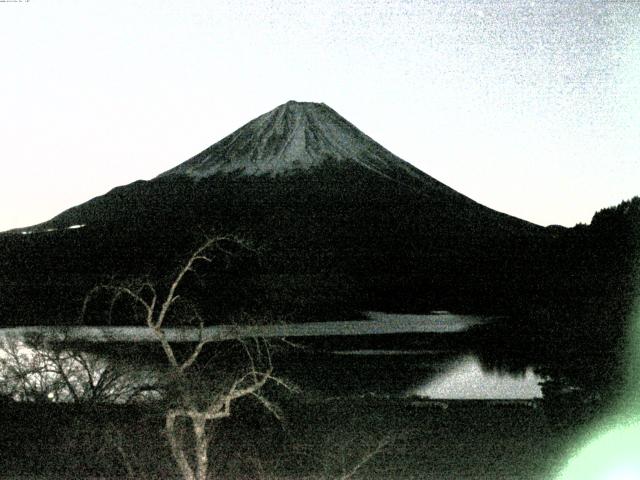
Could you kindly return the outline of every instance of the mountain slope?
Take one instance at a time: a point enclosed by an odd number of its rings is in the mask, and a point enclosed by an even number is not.
[[[324,181],[324,188],[331,189],[329,182],[362,184],[359,178],[344,178],[334,174],[341,171],[389,182],[388,188],[395,188],[399,195],[408,192],[427,198],[434,203],[453,203],[459,216],[473,217],[488,222],[498,229],[507,227],[516,231],[541,232],[541,228],[528,222],[486,208],[443,184],[393,154],[370,138],[330,108],[323,104],[290,101],[260,116],[192,158],[161,174],[149,182],[140,181],[114,189],[109,193],[66,211],[47,222],[25,229],[29,231],[40,231],[52,228],[62,228],[90,223],[103,223],[113,216],[106,212],[125,197],[135,196],[135,192],[158,189],[185,181],[200,186],[215,180],[219,183],[238,181],[249,178],[259,178],[261,182],[272,178],[275,183],[283,183],[295,178],[291,183],[309,184]],[[160,209],[167,206],[173,201],[171,192],[167,192]]]
[[[259,253],[245,261],[237,260],[231,270],[215,276],[216,288],[211,305],[222,312],[267,310],[299,320],[311,317],[350,315],[357,310],[376,309],[420,311],[434,309],[503,311],[513,292],[525,286],[549,234],[543,228],[487,208],[458,193],[390,153],[328,107],[321,104],[289,102],[252,121],[198,155],[151,180],[131,183],[66,211],[45,223],[25,229],[31,235],[5,234],[0,242],[5,254],[0,265],[4,283],[13,286],[13,300],[0,303],[0,315],[18,322],[31,318],[72,317],[84,293],[104,275],[164,277],[205,232],[233,233],[256,244]],[[27,293],[41,299],[26,307],[19,300]]]

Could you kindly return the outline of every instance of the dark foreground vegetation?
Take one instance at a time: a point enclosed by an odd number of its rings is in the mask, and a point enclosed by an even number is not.
[[[340,478],[385,479],[548,479],[564,459],[574,430],[550,421],[544,406],[498,405],[485,402],[450,402],[445,409],[442,404],[401,400],[364,398],[358,400],[306,403],[292,398],[281,404],[285,415],[280,422],[249,400],[239,402],[233,417],[221,421],[212,429],[210,478],[273,479],[336,479]],[[180,478],[163,431],[163,413],[148,406],[92,406],[28,403],[3,405],[0,468],[1,478]],[[189,428],[183,428],[183,435],[189,436]]]

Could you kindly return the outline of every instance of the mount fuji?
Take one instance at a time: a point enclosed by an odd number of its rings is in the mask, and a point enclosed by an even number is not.
[[[76,316],[84,293],[104,277],[138,277],[165,278],[204,233],[231,233],[255,245],[255,255],[230,260],[231,266],[221,266],[213,277],[211,304],[219,320],[243,310],[296,320],[348,317],[365,310],[424,312],[434,310],[505,312],[515,293],[525,300],[530,293],[538,259],[551,233],[547,229],[482,206],[394,155],[324,104],[290,101],[256,118],[192,158],[150,180],[125,185],[68,210],[44,223],[0,234],[2,279],[9,293],[0,300],[0,316],[5,324],[64,323]],[[33,300],[27,303],[20,300],[27,294]]]

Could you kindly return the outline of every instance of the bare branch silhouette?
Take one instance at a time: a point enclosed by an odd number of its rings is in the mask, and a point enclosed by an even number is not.
[[[144,312],[144,323],[153,333],[164,353],[169,365],[168,382],[173,394],[173,404],[165,411],[165,431],[171,452],[181,476],[186,480],[204,480],[208,478],[209,466],[208,450],[210,437],[207,433],[207,423],[231,416],[233,402],[243,397],[250,397],[255,399],[277,418],[282,418],[282,414],[277,406],[259,392],[268,381],[286,388],[295,389],[282,379],[275,377],[269,344],[262,338],[246,339],[239,341],[247,358],[248,368],[233,365],[229,372],[224,372],[225,365],[212,365],[217,374],[221,375],[220,384],[214,390],[207,390],[205,378],[195,367],[200,359],[207,344],[214,341],[204,335],[205,319],[197,307],[179,293],[187,275],[197,275],[198,265],[213,263],[216,254],[223,254],[225,259],[233,255],[231,244],[244,249],[251,249],[245,243],[232,236],[217,236],[208,238],[194,250],[172,278],[165,294],[152,283],[99,285],[93,288],[85,299],[82,312],[84,318],[92,298],[102,292],[111,294],[108,314],[111,319],[116,302],[128,299],[132,306]],[[167,336],[165,329],[171,316],[196,321],[198,326],[198,340],[186,348],[182,346],[180,358]],[[179,431],[178,425],[185,420],[191,424],[192,445],[187,444]],[[174,309],[180,300],[183,309]]]

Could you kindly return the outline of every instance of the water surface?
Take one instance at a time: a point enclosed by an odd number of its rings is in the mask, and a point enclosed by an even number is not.
[[[482,365],[477,356],[469,354],[458,358],[440,374],[432,378],[427,379],[414,389],[407,392],[412,395],[438,399],[485,399],[527,399],[542,398],[542,393],[540,385],[542,378],[529,367],[521,374],[507,373],[500,371],[488,369]]]

